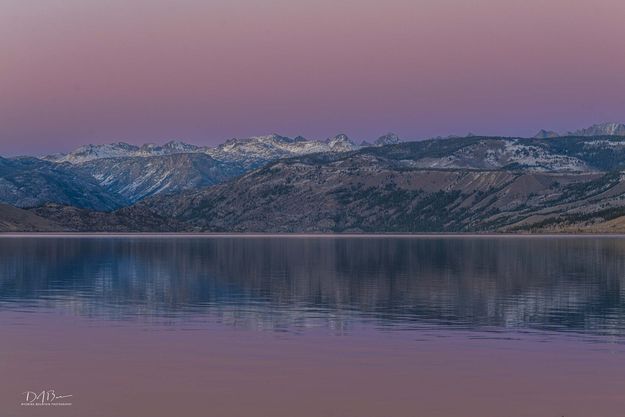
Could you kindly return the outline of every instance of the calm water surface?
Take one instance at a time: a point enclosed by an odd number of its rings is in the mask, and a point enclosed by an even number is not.
[[[625,238],[609,237],[58,237],[0,237],[0,416],[548,416],[623,416],[625,410]],[[23,406],[24,392],[48,389],[71,396],[71,406]]]

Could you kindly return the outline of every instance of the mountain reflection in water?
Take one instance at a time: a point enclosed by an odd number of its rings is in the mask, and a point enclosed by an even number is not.
[[[343,331],[365,320],[386,329],[428,328],[441,326],[494,331],[546,330],[620,336],[625,334],[623,281],[625,277],[625,239],[603,237],[215,237],[22,237],[0,239],[0,309],[32,310],[59,309],[76,314],[111,320],[156,319],[214,320],[237,326],[300,332],[309,326],[324,326]]]

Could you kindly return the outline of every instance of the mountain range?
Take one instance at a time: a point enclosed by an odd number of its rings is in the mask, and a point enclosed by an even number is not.
[[[68,153],[55,154],[42,157],[42,159],[58,163],[67,162],[73,164],[79,164],[95,160],[104,159],[134,157],[152,157],[186,153],[205,154],[221,162],[235,162],[249,169],[260,165],[271,160],[310,153],[329,152],[342,152],[360,148],[344,134],[340,134],[322,141],[316,140],[308,140],[300,136],[293,138],[273,134],[240,139],[233,138],[215,147],[205,147],[193,145],[178,141],[171,141],[163,145],[149,144],[138,146],[122,142],[102,145],[86,145]],[[398,139],[395,134],[388,134],[375,141],[380,145]]]
[[[171,194],[190,189],[195,189],[223,182],[274,160],[313,153],[334,152],[345,152],[361,148],[342,133],[325,141],[307,140],[301,137],[291,138],[274,134],[242,139],[231,139],[216,147],[202,147],[188,144],[178,141],[172,141],[162,145],[148,144],[137,146],[122,142],[103,145],[87,145],[65,154],[57,154],[45,156],[40,159],[86,173],[94,179],[108,192],[118,194],[126,203],[134,203],[146,197],[162,193]],[[398,140],[397,135],[387,134],[376,141],[376,146]],[[51,200],[56,204],[66,202]],[[77,206],[84,208],[93,208],[82,205]]]
[[[560,134],[554,131],[542,129],[533,137],[535,138],[552,138],[562,136],[582,136],[586,137],[599,136],[625,136],[625,124],[613,122],[607,123],[595,124],[589,127],[580,129],[562,134]]]
[[[149,144],[138,146],[121,142],[104,145],[86,145],[71,152],[40,157],[0,158],[0,231],[175,232],[500,232],[625,231],[625,181],[621,173],[625,168],[625,125],[611,123],[592,126],[563,137],[547,130],[533,138],[467,136],[407,142],[390,133],[371,143],[355,143],[343,134],[322,141],[273,135],[229,140],[217,147],[202,147],[174,141],[161,145]]]

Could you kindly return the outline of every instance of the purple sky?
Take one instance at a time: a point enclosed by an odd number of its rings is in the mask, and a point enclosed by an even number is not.
[[[0,0],[0,154],[37,153],[66,150],[85,143],[105,143],[122,140],[137,144],[178,139],[199,144],[217,144],[228,138],[273,133],[322,139],[342,131],[360,142],[392,130],[407,139],[473,132],[480,134],[531,135],[539,129],[569,130],[604,121],[625,121],[625,0],[175,0],[48,0],[42,1]]]

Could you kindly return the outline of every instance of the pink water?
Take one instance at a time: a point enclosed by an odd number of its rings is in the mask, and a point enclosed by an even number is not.
[[[328,417],[620,417],[625,415],[625,240],[618,238],[417,238],[269,238],[260,236],[241,239],[185,238],[0,238],[0,417]],[[50,390],[66,398],[32,406],[25,395]]]
[[[511,416],[621,417],[625,408],[625,350],[622,345],[607,343],[580,344],[565,336],[555,338],[535,333],[512,339],[496,339],[469,332],[384,333],[366,326],[351,336],[316,328],[301,334],[265,332],[208,323],[202,328],[154,324],[125,323],[113,325],[102,321],[63,315],[26,313],[1,315],[2,341],[0,345],[0,401],[3,416],[115,417],[120,416],[170,417],[243,416],[445,416]],[[53,388],[58,395],[70,394],[72,406],[21,406],[24,391],[38,391]]]

